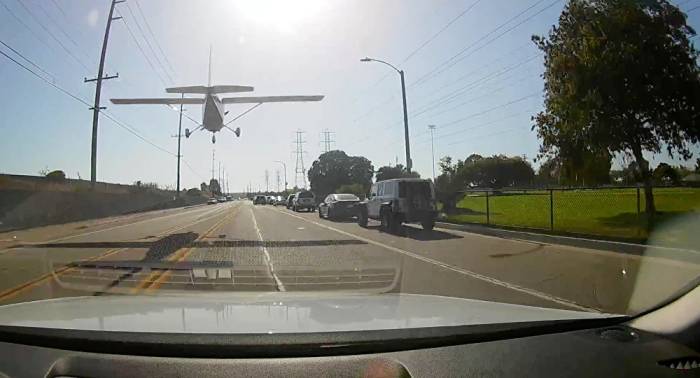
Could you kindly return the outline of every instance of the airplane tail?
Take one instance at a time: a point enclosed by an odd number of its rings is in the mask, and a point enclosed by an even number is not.
[[[208,86],[211,87],[212,77],[212,50],[213,48],[211,44],[210,46],[209,57],[209,61],[208,80]]]

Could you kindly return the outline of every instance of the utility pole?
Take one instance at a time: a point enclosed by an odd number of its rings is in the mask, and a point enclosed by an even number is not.
[[[269,192],[269,170],[266,169],[265,172],[265,178],[266,192]]]
[[[303,149],[303,144],[307,142],[303,140],[303,136],[304,132],[299,129],[296,133],[296,138],[294,142],[296,148],[294,152],[296,155],[295,178],[295,186],[306,189],[306,174],[303,161],[303,156],[305,152]],[[299,186],[300,180],[303,184],[303,186]]]
[[[432,160],[433,184],[434,182],[435,184],[435,177],[436,179],[435,170],[435,162],[434,141],[434,130],[436,126],[434,125],[428,125],[429,131],[430,129],[431,139]]]
[[[216,148],[212,147],[212,162],[211,177],[212,181],[215,177],[214,175],[215,167],[215,149]]]
[[[326,129],[321,133],[323,137],[322,143],[321,141],[323,147],[322,148],[323,153],[327,153],[327,152],[331,151],[331,144],[336,142],[331,137],[334,132],[332,132],[327,129]]]
[[[113,79],[118,77],[118,73],[112,76],[103,76],[104,72],[104,66],[110,29],[112,21],[120,19],[123,17],[113,17],[114,8],[116,4],[124,2],[124,0],[112,0],[109,13],[107,18],[107,22],[103,42],[97,77],[93,79],[84,78],[84,82],[96,82],[95,98],[94,105],[91,109],[93,112],[92,137],[91,144],[91,187],[94,188],[97,177],[97,136],[99,116],[100,110],[107,109],[104,107],[100,107],[100,100],[102,84],[103,80]]]
[[[278,168],[275,172],[276,172],[276,190],[279,194],[280,190],[280,182],[281,184],[280,172]]]
[[[182,124],[183,104],[180,104],[179,116],[179,120],[178,133],[174,137],[178,137],[177,150],[177,185],[176,183],[177,191],[177,196],[180,197],[180,191],[181,159],[181,135],[182,137],[181,128]],[[184,99],[184,92],[181,97]]]

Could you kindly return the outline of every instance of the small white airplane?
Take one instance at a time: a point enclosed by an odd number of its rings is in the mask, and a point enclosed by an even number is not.
[[[239,137],[241,128],[231,129],[227,125],[249,111],[263,103],[278,102],[306,102],[321,101],[324,97],[323,95],[301,96],[276,96],[219,98],[218,94],[227,93],[250,92],[255,89],[250,86],[228,85],[211,85],[211,52],[210,50],[208,86],[190,86],[166,88],[166,93],[178,93],[183,94],[182,98],[141,98],[111,99],[112,104],[131,104],[188,105],[199,104],[203,105],[202,122],[193,132],[186,128],[185,134],[187,138],[196,131],[203,129],[212,132],[212,143],[215,143],[216,139],[214,134],[224,128],[231,130]],[[229,112],[224,110],[225,104],[256,104],[255,106],[232,120],[224,123],[224,118]],[[185,98],[184,94],[203,94],[205,97],[191,98]]]

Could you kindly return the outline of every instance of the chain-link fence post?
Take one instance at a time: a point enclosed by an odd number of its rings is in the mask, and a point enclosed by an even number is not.
[[[485,195],[486,201],[486,224],[489,225],[490,225],[490,215],[489,196],[489,191],[486,191],[486,197]]]
[[[550,205],[550,230],[553,231],[554,229],[554,221],[553,202],[553,189],[549,189]]]

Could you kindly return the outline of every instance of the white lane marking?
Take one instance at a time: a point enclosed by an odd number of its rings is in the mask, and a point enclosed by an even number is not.
[[[275,211],[297,218],[310,223],[374,245],[438,266],[442,268],[462,274],[496,285],[510,289],[553,302],[582,311],[594,312],[601,313],[599,309],[578,304],[569,300],[507,282],[469,270],[461,268],[433,259],[392,246],[348,232],[313,221],[297,215],[275,209]]]
[[[194,209],[196,210],[189,211],[182,213],[176,213],[168,215],[151,218],[135,222],[102,229],[79,234],[62,237],[45,241],[34,242],[30,242],[22,243],[27,245],[36,244],[42,244],[51,243],[68,240],[79,237],[84,236],[90,235],[106,231],[109,231],[151,221],[160,220],[176,216],[180,216],[189,215],[194,212],[201,210],[202,209]],[[0,255],[13,249],[11,248],[7,248],[0,250]],[[214,209],[205,213],[204,217],[205,216],[222,209]]]
[[[274,270],[274,266],[272,262],[271,257],[267,249],[264,244],[264,239],[260,229],[258,226],[256,218],[254,214],[254,207],[250,207],[250,212],[253,222],[254,227],[258,236],[258,238],[261,243],[261,249],[264,254],[268,267],[269,271],[273,278],[279,291],[286,292],[286,289]]]
[[[477,237],[510,242],[518,242],[531,245],[543,245],[547,247],[555,247],[558,249],[565,249],[574,251],[578,253],[583,253],[610,258],[625,260],[631,260],[671,265],[677,267],[685,269],[697,269],[689,266],[690,265],[698,266],[700,263],[686,260],[678,260],[671,256],[663,255],[650,255],[660,248],[650,245],[645,254],[639,255],[622,252],[606,250],[595,249],[588,247],[561,244],[551,241],[536,241],[517,238],[510,238],[488,235],[462,230],[447,228],[435,227],[436,230],[462,236]],[[676,249],[677,252],[687,252],[698,253],[691,250]],[[571,239],[588,240],[596,241],[591,239],[567,237]],[[612,242],[610,243],[634,245],[636,244],[618,242]],[[544,250],[544,252],[551,253],[559,251]],[[529,233],[533,235],[543,236],[541,234]],[[517,233],[521,231],[508,231]],[[674,248],[666,247],[670,250]]]

